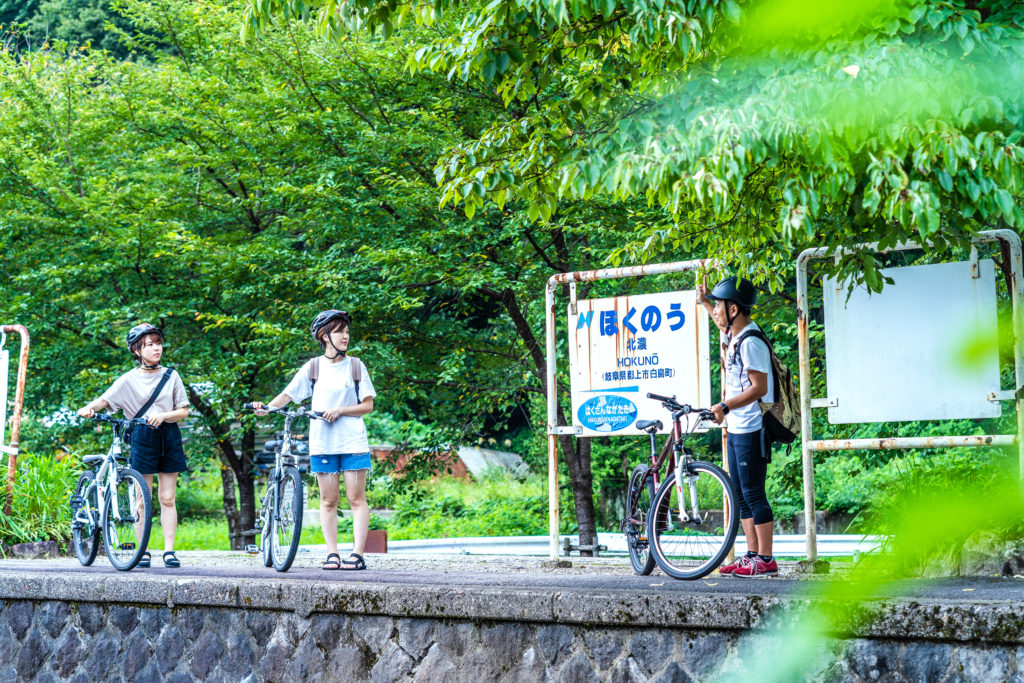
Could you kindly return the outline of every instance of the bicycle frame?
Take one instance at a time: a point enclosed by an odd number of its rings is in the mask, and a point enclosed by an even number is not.
[[[73,521],[88,524],[92,527],[99,527],[107,505],[112,499],[114,507],[112,511],[114,517],[121,521],[121,512],[117,507],[117,501],[115,496],[107,495],[116,488],[118,467],[117,459],[121,456],[123,438],[115,423],[112,427],[114,435],[113,441],[96,473],[96,479],[85,492],[83,504],[76,512]],[[89,495],[95,487],[97,494],[97,506],[95,522],[93,521],[89,501]],[[130,498],[134,498],[135,492],[133,488],[129,492]],[[135,501],[130,499],[129,504],[134,505]],[[83,513],[89,516],[83,518]]]
[[[660,454],[656,456],[656,448],[657,432],[653,431],[648,432],[651,440],[651,462],[650,471],[656,489],[660,487],[659,475],[662,466],[668,458],[672,470],[676,473],[675,486],[679,501],[684,500],[682,484],[683,480],[687,480],[694,516],[699,519],[701,515],[694,480],[689,474],[689,464],[694,460],[692,450],[685,447],[685,441],[693,431],[683,432],[681,417],[695,411],[685,409],[672,411],[672,429]],[[680,505],[679,518],[684,525],[694,519],[686,512],[686,506]]]

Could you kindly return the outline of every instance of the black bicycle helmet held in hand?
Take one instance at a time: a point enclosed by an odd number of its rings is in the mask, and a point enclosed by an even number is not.
[[[342,320],[346,326],[351,326],[351,318],[348,312],[334,309],[330,309],[321,312],[315,317],[310,326],[310,333],[314,340],[322,343],[320,337],[322,330],[326,327],[328,323],[335,319]]]
[[[711,299],[730,301],[734,302],[747,312],[756,305],[756,291],[751,281],[733,276],[725,279],[715,285],[710,295]]]

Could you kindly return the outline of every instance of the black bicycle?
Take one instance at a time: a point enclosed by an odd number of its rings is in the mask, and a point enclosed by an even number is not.
[[[637,574],[648,575],[656,565],[673,578],[691,580],[705,576],[721,564],[734,544],[739,525],[736,489],[729,475],[717,465],[697,459],[685,442],[701,423],[714,417],[708,409],[696,409],[668,397],[648,393],[647,397],[658,401],[671,412],[673,427],[659,455],[656,438],[663,426],[660,420],[639,420],[635,426],[649,435],[651,446],[651,465],[639,465],[632,471],[627,490],[627,513],[621,524],[633,568]],[[698,418],[687,431],[683,429],[681,418],[693,414]],[[667,460],[670,468],[663,481],[659,483],[661,468]]]
[[[122,444],[126,441],[129,428],[149,428],[143,419],[119,419],[106,414],[98,414],[90,419],[97,422],[110,424],[113,432],[112,444],[105,455],[88,455],[82,460],[91,468],[80,475],[70,502],[72,517],[72,546],[81,564],[88,567],[96,558],[102,529],[104,548],[110,562],[117,570],[128,571],[136,566],[147,549],[152,523],[152,505],[150,488],[141,474],[127,465],[128,457],[122,454]]]
[[[262,552],[264,567],[272,566],[279,572],[287,571],[293,563],[298,547],[302,528],[304,501],[302,481],[296,458],[292,454],[291,424],[294,419],[305,417],[313,419],[324,419],[321,413],[300,407],[293,411],[282,408],[267,407],[262,408],[265,412],[285,415],[285,421],[281,439],[273,444],[275,459],[273,468],[268,475],[266,492],[261,500],[261,509],[257,519],[256,531],[260,536],[260,547],[248,546],[247,551],[254,553]],[[245,409],[254,409],[253,404],[245,403]]]

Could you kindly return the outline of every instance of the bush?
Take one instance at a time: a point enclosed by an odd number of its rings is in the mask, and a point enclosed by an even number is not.
[[[180,519],[218,515],[223,516],[223,486],[219,469],[221,465],[217,460],[209,460],[180,475],[176,490],[176,505]],[[157,489],[154,485],[154,496]],[[190,459],[190,465],[194,461]]]
[[[50,456],[23,454],[18,461],[11,515],[4,515],[0,505],[0,542],[8,544],[52,540],[65,544],[70,538],[70,511],[69,500],[82,468],[76,459],[68,458],[59,461]]]
[[[535,475],[521,481],[505,474],[493,474],[476,483],[467,483],[454,480],[442,480],[420,484],[416,489],[398,498],[395,507],[395,517],[388,522],[389,538],[396,540],[402,539],[487,536],[538,535],[547,533],[547,493],[543,480]]]

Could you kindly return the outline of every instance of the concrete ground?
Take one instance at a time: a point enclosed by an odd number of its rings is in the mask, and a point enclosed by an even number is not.
[[[674,594],[796,596],[829,580],[843,581],[850,564],[835,564],[830,575],[814,576],[798,573],[795,562],[781,563],[778,578],[743,579],[720,576],[717,572],[696,581],[677,581],[656,570],[649,576],[635,576],[627,558],[618,557],[588,558],[572,557],[570,568],[554,568],[543,566],[547,558],[473,555],[449,556],[406,554],[367,554],[367,571],[323,571],[320,566],[327,552],[321,547],[302,547],[290,571],[282,573],[263,567],[259,557],[238,552],[178,551],[183,566],[177,569],[164,568],[158,553],[154,553],[154,567],[125,573],[117,572],[101,554],[91,567],[82,567],[75,558],[28,560],[0,560],[0,574],[9,575],[27,572],[44,574],[117,575],[171,580],[212,578],[221,579],[276,579],[282,583],[318,581],[401,586],[498,587],[540,591],[563,590],[613,592],[666,592]],[[909,598],[979,601],[1024,600],[1024,577],[969,577],[903,581],[886,588],[887,595]]]

